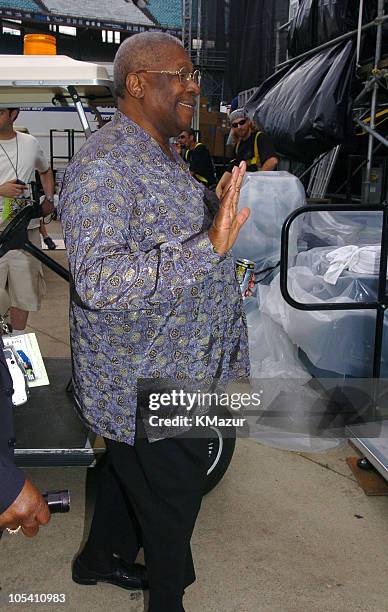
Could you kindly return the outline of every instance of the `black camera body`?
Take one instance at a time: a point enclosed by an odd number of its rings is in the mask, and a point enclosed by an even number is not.
[[[62,490],[58,491],[50,491],[43,494],[42,495],[48,505],[51,514],[58,513],[64,513],[69,512],[70,508],[70,494],[68,490]]]

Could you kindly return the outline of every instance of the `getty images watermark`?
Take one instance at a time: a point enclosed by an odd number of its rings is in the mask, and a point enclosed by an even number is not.
[[[188,392],[182,389],[173,389],[169,391],[150,393],[148,399],[148,407],[151,413],[148,417],[148,422],[151,427],[237,427],[241,427],[246,423],[246,418],[240,415],[235,415],[232,411],[240,412],[249,407],[259,408],[261,404],[261,393],[229,393],[203,392],[199,391],[193,392]],[[184,409],[187,414],[175,414],[167,416],[158,413],[166,408],[175,411]],[[218,413],[221,408],[223,413]],[[207,411],[202,414],[202,410]],[[200,413],[193,414],[194,411]]]
[[[388,419],[388,380],[327,378],[303,379],[252,379],[248,381],[236,382],[226,386],[222,381],[211,381],[210,390],[200,383],[175,381],[166,379],[141,379],[138,383],[138,403],[142,420],[147,436],[152,440],[174,435],[207,436],[210,428],[221,428],[225,437],[239,436],[259,439],[261,435],[276,431],[280,436],[299,438],[309,438],[331,437],[346,439],[350,437],[380,437],[382,430],[382,423]]]

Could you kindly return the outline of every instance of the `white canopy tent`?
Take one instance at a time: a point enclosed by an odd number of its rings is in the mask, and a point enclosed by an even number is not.
[[[21,107],[72,106],[76,108],[86,135],[90,135],[90,127],[85,112],[85,106],[91,107],[98,117],[97,107],[114,106],[113,83],[108,74],[106,67],[98,64],[75,60],[66,56],[56,55],[0,55],[0,108],[16,106]]]

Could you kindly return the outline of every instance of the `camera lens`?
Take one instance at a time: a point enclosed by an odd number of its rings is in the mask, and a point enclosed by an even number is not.
[[[59,491],[50,491],[42,495],[43,496],[48,505],[51,514],[56,513],[64,513],[69,512],[70,508],[70,494],[68,490],[63,490]]]

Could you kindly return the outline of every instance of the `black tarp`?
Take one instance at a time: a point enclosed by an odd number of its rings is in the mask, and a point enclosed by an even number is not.
[[[315,44],[320,45],[339,36],[355,29],[358,27],[359,4],[359,0],[317,0],[317,24]],[[377,0],[365,0],[363,8],[363,24],[367,23],[376,17],[377,11]]]
[[[315,39],[317,12],[317,4],[316,0],[300,0],[299,8],[290,27],[289,34],[288,48],[290,56],[294,57],[309,50],[315,46]]]
[[[358,20],[360,0],[301,0],[298,11],[290,27],[288,48],[290,55],[294,57],[341,35],[356,29],[358,25]],[[363,6],[363,24],[368,23],[376,17],[377,11],[377,0],[365,0]]]
[[[349,41],[324,50],[309,58],[272,75],[258,90],[248,103],[246,109],[251,117],[272,136],[277,151],[284,156],[303,161],[309,161],[321,153],[344,141],[351,130],[351,101],[350,90],[354,68],[354,43]]]
[[[231,0],[229,22],[229,49],[228,58],[227,81],[230,91],[230,96],[233,97],[243,90],[249,89],[264,81],[267,76],[274,71],[276,28],[275,20],[276,8],[276,2],[272,0]]]

